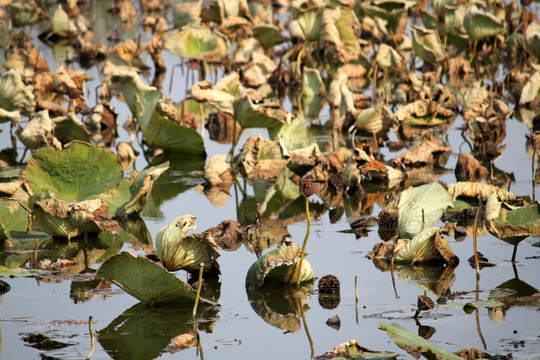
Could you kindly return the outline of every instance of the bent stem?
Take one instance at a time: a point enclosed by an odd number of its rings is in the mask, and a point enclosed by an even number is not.
[[[296,286],[299,286],[300,282],[300,274],[302,270],[303,259],[305,254],[305,250],[310,233],[311,224],[311,220],[309,210],[309,199],[306,195],[305,198],[305,204],[307,220],[307,229],[305,237],[302,246],[301,250],[299,263],[298,268],[298,275],[296,283]]]

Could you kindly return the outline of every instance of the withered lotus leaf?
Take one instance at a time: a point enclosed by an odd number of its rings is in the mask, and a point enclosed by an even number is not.
[[[25,85],[22,80],[20,73],[16,70],[9,70],[0,76],[0,108],[1,108],[7,111],[14,111],[19,110],[24,114],[29,114],[33,112],[35,107],[35,98],[32,92],[32,87]]]
[[[165,44],[165,48],[185,58],[210,62],[211,63],[219,63],[226,58],[228,50],[228,43],[223,35],[213,31],[209,27],[191,23],[184,26],[181,30],[177,31],[168,37]]]
[[[201,263],[204,263],[204,271],[210,273],[219,273],[219,266],[217,259],[220,255],[217,250],[217,245],[210,233],[186,235],[188,231],[196,229],[197,225],[195,221],[195,216],[191,215],[183,215],[178,217],[171,223],[160,229],[156,237],[156,251],[159,258],[165,267],[170,271],[175,271],[183,269],[189,272],[198,272]]]
[[[305,283],[314,281],[315,277],[310,264],[306,259],[303,260],[301,269],[299,269],[300,247],[294,242],[289,245],[282,246],[267,253],[257,260],[250,268],[247,273],[246,280],[246,287],[259,287],[263,285],[265,281],[272,280],[279,283],[288,284]]]

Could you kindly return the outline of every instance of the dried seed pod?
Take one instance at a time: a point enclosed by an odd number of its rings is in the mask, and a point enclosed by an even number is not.
[[[418,317],[418,314],[422,311],[430,310],[431,309],[435,308],[436,305],[434,301],[429,297],[425,295],[420,295],[418,296],[417,305],[417,309],[415,313],[414,318]]]
[[[318,191],[321,185],[320,183],[311,181],[312,180],[304,179],[302,183],[301,189],[304,196],[309,197],[314,194]]]
[[[398,214],[396,209],[389,209],[385,208],[379,213],[378,222],[378,233],[382,241],[388,241],[393,239],[397,236],[398,220]]]
[[[339,293],[340,291],[340,283],[338,278],[334,275],[329,274],[324,276],[320,278],[318,284],[318,288],[320,293]]]
[[[318,301],[321,307],[325,309],[330,309],[328,310],[334,309],[338,307],[340,303],[340,296],[341,295],[337,294],[319,293]]]

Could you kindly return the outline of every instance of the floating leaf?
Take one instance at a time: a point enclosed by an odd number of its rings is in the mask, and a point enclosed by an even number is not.
[[[219,266],[217,259],[220,255],[217,251],[217,245],[210,233],[186,235],[187,231],[196,229],[195,217],[192,215],[183,215],[177,217],[173,222],[160,229],[156,237],[156,249],[157,255],[165,267],[170,271],[176,271],[182,269],[192,272],[198,272],[201,263],[204,263],[204,271],[212,273],[219,273]]]
[[[298,270],[298,262],[300,253],[300,249],[297,244],[293,242],[289,245],[283,246],[273,250],[267,253],[256,261],[249,269],[246,278],[246,287],[254,286],[259,287],[269,280],[276,281],[285,284],[292,284],[300,283],[312,282],[315,278],[312,268],[308,261],[304,259],[302,263],[302,269]]]
[[[499,198],[503,201],[510,201],[515,199],[515,195],[513,193],[495,186],[476,182],[459,182],[455,184],[450,184],[448,187],[448,192],[451,196],[453,200],[461,196],[477,198],[481,195],[483,200],[485,202],[492,193],[496,193]]]
[[[347,358],[355,359],[388,360],[397,358],[399,354],[391,352],[385,351],[375,351],[367,348],[361,345],[355,340],[351,340],[346,342],[345,342],[338,345],[331,350],[327,352],[320,356],[313,358],[316,360],[321,360],[328,359],[332,360],[349,359]]]
[[[187,304],[194,304],[196,297],[196,292],[188,285],[164,268],[145,257],[137,256],[127,252],[123,252],[110,258],[103,263],[97,271],[95,276],[96,280],[107,279],[111,281],[128,293],[140,301],[150,305],[164,303]],[[201,303],[212,304],[213,303],[201,297]]]
[[[439,305],[440,308],[454,309],[459,308],[472,308],[476,309],[481,308],[492,308],[504,306],[504,303],[500,302],[496,300],[491,299],[489,300],[480,300],[464,302],[465,301],[454,301]]]
[[[424,229],[427,229],[434,225],[441,217],[445,209],[453,205],[452,199],[444,187],[438,183],[434,182],[403,191],[400,196],[398,207],[398,232],[400,237],[412,239]]]
[[[378,328],[387,332],[391,339],[400,347],[409,352],[419,352],[423,354],[428,358],[435,356],[440,359],[451,360],[464,360],[462,358],[427,340],[413,333],[396,323],[388,324],[380,322]]]
[[[2,266],[0,266],[0,277],[38,277],[43,276],[49,274],[45,271],[36,269],[12,268],[14,269],[12,269]]]
[[[209,28],[204,26],[191,23],[184,26],[181,30],[177,31],[168,37],[165,44],[165,48],[185,58],[199,60],[214,63],[219,63],[226,58],[228,50],[227,40],[224,36],[213,31]]]
[[[26,170],[22,173],[22,177],[27,183],[35,196],[49,191],[53,192],[57,199],[68,201],[80,201],[88,199],[117,186],[123,175],[121,165],[113,152],[107,149],[80,142],[73,142],[65,150],[59,150],[49,147],[40,149],[30,156]]]

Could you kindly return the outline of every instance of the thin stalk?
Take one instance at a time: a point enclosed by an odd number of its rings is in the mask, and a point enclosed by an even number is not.
[[[201,136],[204,140],[205,131],[204,129],[205,127],[205,121],[203,108],[203,104],[201,101],[199,104],[201,120]]]
[[[193,320],[195,321],[198,304],[200,298],[200,294],[202,286],[203,271],[204,267],[204,263],[201,263],[200,265],[200,269],[198,281],[198,285],[197,289],[196,298],[193,310],[192,317],[193,315]]]
[[[93,329],[93,316],[89,316],[89,330],[91,338],[91,349],[89,353],[86,358],[86,360],[89,360],[93,354],[95,347],[95,335]]]
[[[309,197],[305,196],[305,204],[307,220],[307,228],[305,237],[302,245],[298,269],[298,275],[296,283],[298,287],[300,283],[300,276],[302,269],[303,259],[305,254],[305,250],[310,233],[311,224],[311,220],[309,210]]]
[[[480,206],[475,216],[474,222],[473,233],[473,243],[474,255],[476,272],[478,277],[480,273],[479,262],[477,247],[477,233],[478,217],[482,204],[482,197],[480,197]]]
[[[358,298],[358,276],[355,276],[355,309],[356,317],[356,321],[357,325],[359,321],[358,308],[358,303],[359,299]]]
[[[532,162],[532,198],[534,202],[535,200],[535,167],[536,149],[536,140],[532,141],[533,149]]]
[[[301,312],[301,316],[303,324],[310,346],[311,354],[310,353],[310,358],[314,358],[314,348],[313,341],[309,332],[309,331],[305,317],[305,314],[303,304],[301,307],[300,305]]]

